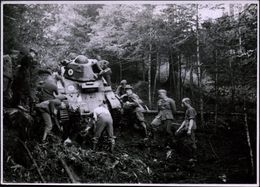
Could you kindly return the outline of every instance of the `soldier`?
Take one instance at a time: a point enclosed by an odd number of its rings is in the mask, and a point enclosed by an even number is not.
[[[120,84],[117,89],[115,93],[120,97],[125,94],[126,94],[126,92],[125,88],[127,84],[127,81],[126,80],[122,80],[120,83]]]
[[[171,127],[172,129],[173,125],[172,125],[174,118],[174,113],[176,112],[176,108],[175,101],[167,96],[167,91],[162,89],[161,89],[159,90],[158,91],[158,95],[159,99],[157,103],[158,111],[159,112],[158,114],[152,122],[151,124],[152,126],[153,136],[157,127],[158,127],[163,124],[166,125],[166,130],[167,134],[171,136],[172,138],[173,134]]]
[[[61,105],[61,100],[66,98],[59,98],[58,96],[58,92],[57,87],[53,78],[50,71],[48,70],[44,70],[46,71],[41,70],[40,73],[44,74],[46,77],[45,81],[41,81],[39,84],[38,89],[38,94],[39,102],[36,106],[41,114],[42,117],[45,125],[44,133],[42,139],[43,143],[45,141],[47,136],[50,132],[52,130],[53,124],[52,119],[55,119],[57,114],[57,107]]]
[[[142,105],[143,103],[143,102],[139,97],[139,96],[134,93],[133,94],[133,90],[132,86],[128,85],[125,86],[126,94],[122,95],[121,98],[122,99],[124,100],[124,104],[123,109],[124,107],[124,113],[126,113],[130,115],[130,121],[133,119],[135,123],[143,128],[145,133],[145,139],[147,139],[148,134],[144,116],[143,113],[144,109]]]
[[[114,139],[113,124],[113,120],[109,110],[106,108],[105,103],[104,101],[103,103],[98,106],[100,107],[95,108],[93,112],[94,123],[89,123],[85,131],[88,132],[90,128],[94,125],[94,131],[93,146],[93,150],[96,150],[96,147],[99,139],[103,131],[106,131],[108,135],[110,143],[110,151],[113,152],[114,150],[115,141]]]
[[[111,78],[112,72],[111,68],[108,67],[109,62],[105,60],[102,60],[100,61],[102,70],[100,71],[99,76],[103,76],[107,83],[107,86],[111,86]]]
[[[29,110],[30,106],[30,102],[34,100],[36,91],[35,89],[36,87],[36,83],[37,77],[36,79],[37,73],[37,68],[38,64],[36,60],[35,59],[37,55],[37,53],[34,49],[30,49],[29,53],[25,54],[21,59],[20,64],[17,68],[14,75],[14,81],[12,86],[13,94],[13,104],[14,106],[18,106],[26,110]]]
[[[188,98],[184,98],[182,101],[182,107],[184,107],[186,108],[185,117],[184,121],[183,121],[181,126],[178,129],[175,134],[179,136],[180,134],[184,134],[189,147],[190,147],[191,151],[191,159],[188,161],[194,162],[192,161],[196,161],[196,151],[197,149],[195,135],[195,130],[197,129],[196,122],[196,117],[197,113],[195,109],[193,108],[191,104],[191,100]]]

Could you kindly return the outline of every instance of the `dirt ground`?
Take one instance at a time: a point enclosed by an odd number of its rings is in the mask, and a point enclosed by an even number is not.
[[[92,151],[90,137],[84,137],[78,136],[73,139],[73,144],[69,146],[64,146],[57,135],[49,136],[47,144],[40,144],[34,139],[29,140],[25,143],[37,165],[33,164],[26,150],[18,137],[18,133],[15,128],[4,123],[4,157],[3,170],[4,182],[19,183],[40,183],[44,182],[53,183],[69,183],[73,182],[88,183],[128,183],[137,184],[142,183],[149,184],[156,183],[167,184],[171,183],[176,184],[216,184],[228,184],[255,183],[255,176],[251,176],[251,170],[249,153],[244,126],[243,125],[243,120],[234,118],[235,119],[223,118],[216,127],[210,117],[204,127],[199,126],[196,133],[198,152],[197,151],[198,158],[197,162],[192,163],[188,161],[189,156],[189,152],[183,144],[166,144],[166,137],[163,127],[157,133],[155,140],[143,140],[143,136],[141,132],[125,125],[115,128],[116,144],[114,154],[108,153],[108,143],[105,138],[101,140],[97,152]],[[250,120],[251,134],[254,134],[256,121]],[[255,137],[252,137],[252,147],[255,147]],[[150,122],[153,116],[146,116],[148,123]],[[67,169],[68,169],[71,176],[68,175]],[[178,122],[182,121],[180,116]],[[64,165],[64,160],[67,168]]]

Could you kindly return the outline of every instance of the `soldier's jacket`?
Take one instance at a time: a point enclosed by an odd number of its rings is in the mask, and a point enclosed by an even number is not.
[[[43,84],[38,86],[38,88],[37,88],[39,93],[38,96],[40,102],[50,100],[55,99],[55,98],[53,94],[54,91],[57,95],[58,93],[58,89],[56,85],[57,84],[54,84],[52,79],[50,78],[45,81],[44,82]]]
[[[139,97],[139,96],[133,93],[133,94],[125,96],[127,97],[127,101],[130,102],[131,106],[135,109],[139,108],[142,109],[144,108],[142,106],[143,102]]]
[[[159,112],[156,118],[160,118],[162,120],[170,119],[174,119],[173,113],[177,112],[176,111],[176,107],[175,102],[174,100],[170,98],[165,98],[167,99],[159,99],[157,104]]]
[[[196,121],[196,117],[197,113],[195,109],[191,107],[192,108],[188,108],[185,113],[185,120],[187,120],[187,123],[185,123],[185,129],[188,129],[189,123],[189,122],[192,118],[194,121],[194,123],[192,129],[195,129],[193,130],[197,129]]]
[[[125,87],[124,89],[121,85],[119,86],[118,87],[115,93],[119,96],[121,96],[125,94],[126,94]]]

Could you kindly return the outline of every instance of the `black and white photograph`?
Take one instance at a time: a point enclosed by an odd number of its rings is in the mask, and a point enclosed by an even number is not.
[[[246,1],[235,1],[1,1],[1,164],[1,185],[98,185],[171,186],[259,186],[259,4],[258,0]]]

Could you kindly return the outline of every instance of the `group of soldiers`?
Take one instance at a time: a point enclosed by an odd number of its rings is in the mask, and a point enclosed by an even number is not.
[[[53,120],[55,121],[57,114],[57,110],[67,107],[65,105],[66,96],[58,93],[57,83],[59,80],[64,87],[62,74],[65,71],[61,68],[68,62],[62,62],[59,70],[54,74],[51,69],[41,69],[39,64],[36,59],[38,54],[36,50],[30,48],[29,53],[23,54],[19,64],[13,73],[14,74],[11,85],[7,75],[4,84],[4,95],[8,95],[9,91],[7,90],[12,90],[11,102],[7,102],[7,103],[13,107],[17,107],[25,111],[31,111],[32,107],[31,104],[34,103],[36,108],[40,113],[45,125],[42,141],[45,142],[48,135],[51,131],[53,127]],[[159,126],[165,125],[168,138],[172,140],[183,134],[190,143],[190,147],[192,151],[191,157],[195,160],[196,154],[196,142],[195,138],[196,122],[196,110],[192,107],[190,98],[184,98],[182,101],[182,106],[186,107],[185,119],[181,125],[176,125],[174,116],[176,112],[176,106],[175,101],[167,96],[167,91],[162,89],[158,90],[158,96],[159,98],[157,104],[158,113],[151,123],[152,124],[147,124],[144,116],[144,112],[147,108],[144,103],[136,93],[131,85],[127,84],[127,80],[122,80],[115,93],[120,99],[122,103],[124,117],[127,118],[127,122],[132,124],[138,129],[143,129],[144,135],[144,140],[148,140],[151,134],[152,140]],[[111,151],[113,152],[115,143],[115,139],[113,125],[113,119],[105,103],[103,103],[93,111],[91,123],[88,123],[84,132],[88,133],[90,129],[94,129],[93,144],[93,149],[95,150],[100,136],[106,129],[111,145]],[[107,66],[107,62],[105,60],[98,76],[104,77],[107,86],[111,86],[111,80],[112,70]],[[72,142],[69,138],[70,133],[69,124],[64,126],[65,135],[64,138],[66,143]],[[80,55],[78,59],[79,63],[84,62],[85,57]],[[10,60],[7,55],[3,59]],[[9,101],[10,97],[3,102]],[[151,133],[147,132],[149,128]]]
[[[131,118],[127,121],[144,129],[145,135],[144,141],[149,138],[148,130],[148,126],[151,127],[151,139],[154,139],[156,132],[159,127],[164,126],[166,130],[167,138],[170,143],[176,142],[175,140],[180,137],[184,137],[191,151],[191,157],[190,161],[196,160],[196,151],[197,149],[195,136],[196,124],[196,118],[197,112],[192,106],[190,98],[182,98],[182,107],[186,107],[185,118],[180,126],[178,123],[177,124],[174,116],[176,113],[176,106],[175,101],[167,96],[167,91],[163,89],[158,89],[158,96],[157,109],[158,113],[149,126],[146,122],[143,112],[148,109],[147,108],[137,94],[133,93],[133,87],[128,84],[126,80],[122,80],[120,84],[116,90],[116,94],[122,99],[124,111]]]

